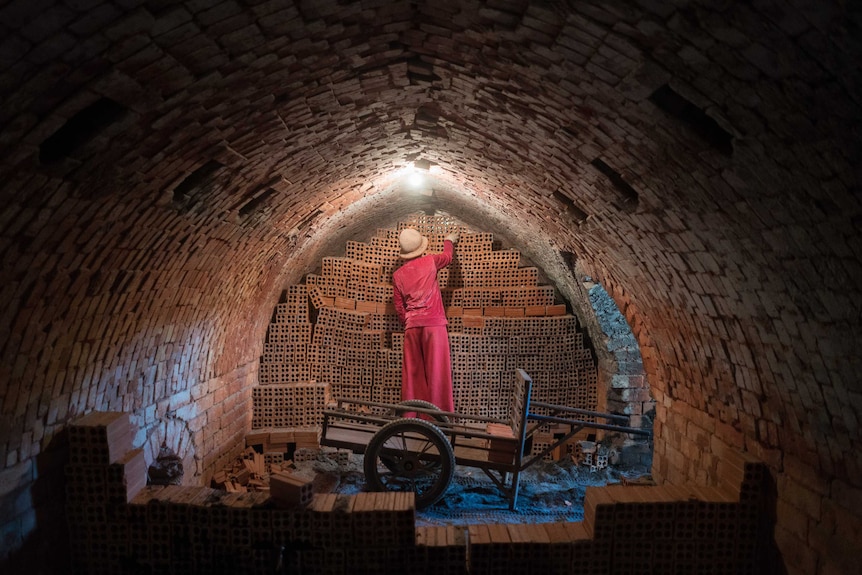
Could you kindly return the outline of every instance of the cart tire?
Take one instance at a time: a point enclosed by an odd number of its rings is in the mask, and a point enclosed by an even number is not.
[[[424,400],[415,399],[411,400],[405,400],[398,404],[398,407],[413,407],[431,410],[440,411],[440,408],[434,404]],[[447,415],[439,414],[430,415],[437,421],[443,423],[449,423],[450,421]],[[410,409],[396,409],[395,414],[402,418],[404,413],[410,412]]]
[[[427,421],[411,418],[406,418],[393,421],[385,425],[371,438],[365,451],[364,468],[367,483],[374,491],[411,491],[415,493],[415,506],[419,509],[432,505],[441,499],[447,490],[454,474],[455,458],[450,444],[439,428]]]

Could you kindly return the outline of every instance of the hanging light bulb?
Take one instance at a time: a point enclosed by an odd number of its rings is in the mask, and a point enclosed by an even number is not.
[[[415,189],[420,188],[424,182],[424,178],[420,172],[414,169],[408,176],[408,184]]]

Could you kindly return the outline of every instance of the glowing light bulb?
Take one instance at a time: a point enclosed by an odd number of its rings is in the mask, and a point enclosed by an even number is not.
[[[417,172],[412,172],[408,177],[408,182],[411,187],[415,188],[419,188],[423,183],[424,179],[422,175]]]

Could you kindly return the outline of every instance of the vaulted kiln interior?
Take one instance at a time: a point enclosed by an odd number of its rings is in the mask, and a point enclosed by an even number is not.
[[[762,0],[757,2],[611,0],[14,0],[0,4],[0,572],[69,572],[73,563],[103,572],[250,571],[274,566],[264,550],[289,545],[315,571],[767,572],[794,574],[854,572],[862,529],[859,371],[862,203],[860,201],[859,4],[842,0]],[[384,336],[370,368],[366,337],[373,313],[349,309],[349,295],[321,293],[310,279],[336,278],[336,261],[350,260],[351,275],[377,265],[354,251],[413,215],[450,215],[475,235],[493,234],[493,251],[518,251],[522,268],[536,268],[595,353],[599,410],[625,414],[653,430],[652,485],[599,489],[586,500],[585,518],[534,531],[519,525],[469,531],[467,539],[425,530],[380,530],[381,525],[402,525],[410,509],[375,510],[375,501],[353,495],[319,502],[306,513],[261,507],[256,493],[228,493],[205,486],[246,448],[263,390],[318,385],[371,398],[393,392],[397,337]],[[534,342],[523,336],[528,322],[561,322],[557,315],[527,315],[528,306],[483,301],[461,306],[458,361],[476,361],[462,409],[492,409],[503,344],[508,365]],[[278,364],[290,383],[261,381],[265,346],[278,306],[304,288],[309,301],[308,348],[316,336],[341,339]],[[184,485],[141,489],[140,472],[170,448],[182,461]],[[535,368],[541,393],[577,401],[579,385],[564,388],[558,375],[580,371]],[[343,331],[345,316],[368,313],[359,342]],[[416,188],[404,181],[410,168],[427,178]],[[654,401],[655,414],[635,413],[634,404]],[[305,423],[295,396],[290,423]],[[314,307],[311,296],[344,299]],[[524,319],[506,316],[506,308],[524,308]]]

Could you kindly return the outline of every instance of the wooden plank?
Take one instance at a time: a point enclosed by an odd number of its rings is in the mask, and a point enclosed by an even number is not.
[[[463,465],[468,465],[472,462],[483,463],[488,463],[488,451],[484,449],[465,447],[456,445],[453,450],[458,464]]]
[[[366,447],[374,434],[378,430],[377,428],[365,429],[350,428],[331,425],[327,427],[326,436],[321,438],[321,445],[326,446],[347,448],[359,453],[364,453]]]

